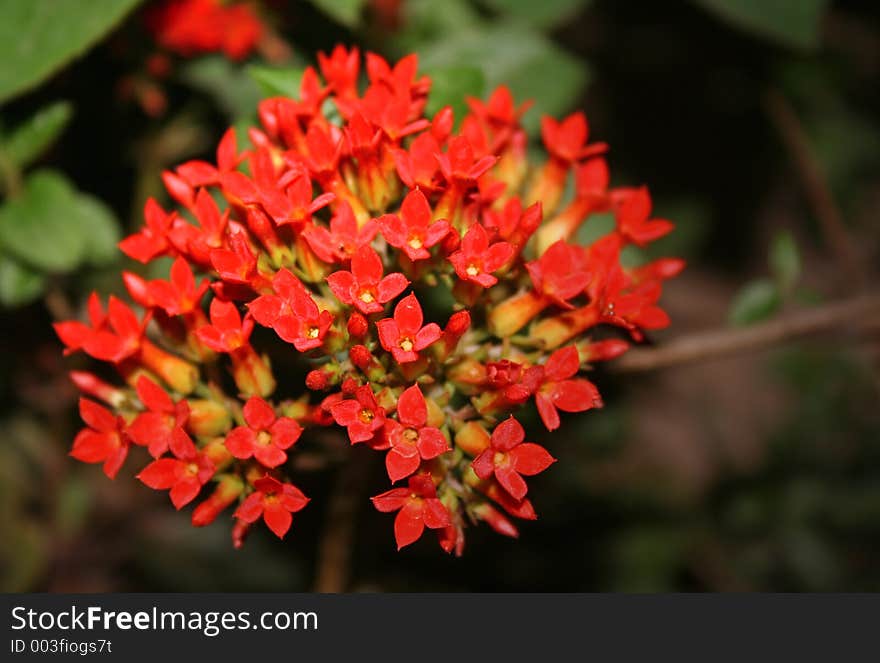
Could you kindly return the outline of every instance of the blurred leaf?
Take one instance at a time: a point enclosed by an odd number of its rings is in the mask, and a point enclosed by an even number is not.
[[[481,27],[473,27],[457,30],[421,48],[421,67],[426,70],[455,66],[480,66],[486,77],[487,87],[491,90],[503,83],[508,85],[517,101],[534,100],[534,108],[524,117],[524,125],[531,131],[537,130],[541,114],[559,115],[570,111],[578,99],[587,80],[587,71],[584,64],[558,47],[542,35],[521,25],[508,22]]]
[[[403,29],[396,34],[394,44],[398,54],[421,50],[422,46],[434,40],[445,38],[461,29],[461,26],[470,26],[478,24],[481,19],[472,6],[464,0],[444,0],[443,11],[436,11],[436,0],[408,0],[400,7],[403,14]]]
[[[310,0],[313,4],[323,12],[338,22],[350,28],[356,27],[360,21],[365,0]]]
[[[81,529],[85,524],[90,510],[93,498],[89,483],[80,474],[72,474],[61,484],[56,502],[56,517],[59,528],[65,536],[71,536]]]
[[[516,18],[540,28],[549,28],[555,26],[572,17],[586,6],[590,4],[590,0],[488,0],[488,4],[497,10],[511,17]]]
[[[8,256],[0,254],[0,303],[5,307],[14,307],[26,304],[39,297],[44,291],[47,281],[46,275],[32,270]]]
[[[484,74],[479,68],[471,66],[452,66],[425,71],[431,77],[432,81],[431,89],[426,108],[426,112],[430,117],[447,105],[452,107],[455,118],[460,119],[467,113],[468,108],[465,100],[465,96],[481,98],[485,90],[486,83]]]
[[[771,245],[769,258],[770,268],[779,285],[780,290],[784,292],[790,291],[800,277],[801,265],[800,254],[792,235],[786,231],[782,231],[775,236]]]
[[[281,68],[274,68],[255,65],[247,67],[247,72],[257,84],[265,97],[282,96],[296,99],[300,98],[300,86],[304,69],[299,67]]]
[[[113,255],[118,237],[118,228],[109,209],[102,203],[91,196],[78,192],[62,174],[49,170],[39,170],[26,179],[23,192],[0,207],[0,245],[11,255],[32,267],[49,272],[65,272],[73,270],[85,261],[95,264],[105,262]]]
[[[820,23],[826,9],[830,3],[829,0],[692,0],[697,4],[717,15],[721,19],[741,29],[755,33],[793,47],[810,49],[818,46]]]
[[[252,77],[241,67],[235,65],[222,56],[215,55],[203,57],[189,62],[181,68],[181,77],[189,85],[213,97],[230,119],[252,114],[262,96],[259,88]]]
[[[775,283],[768,279],[758,279],[745,285],[734,298],[729,315],[730,322],[736,325],[748,325],[766,319],[778,310],[780,302],[779,292]]]
[[[52,104],[41,109],[14,129],[10,134],[2,138],[2,149],[6,156],[21,168],[25,167],[41,155],[44,150],[51,145],[64,129],[72,116],[72,105],[64,100]]]
[[[83,53],[108,32],[131,10],[138,4],[140,0],[66,0],[62,3],[55,0],[13,0],[0,3],[0,102],[35,86],[77,56]]]
[[[120,257],[117,245],[120,239],[120,229],[119,224],[110,208],[98,198],[78,191],[76,195],[75,204],[70,211],[70,223],[76,223],[88,240],[85,248],[84,261],[93,266],[102,266],[112,263]]]
[[[616,228],[616,222],[613,213],[602,212],[591,214],[579,227],[575,235],[575,241],[578,245],[585,246],[590,246],[599,239],[611,233]]]

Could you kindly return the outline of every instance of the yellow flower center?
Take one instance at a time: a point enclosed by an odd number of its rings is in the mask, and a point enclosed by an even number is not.
[[[256,437],[257,444],[264,446],[268,446],[271,442],[271,435],[266,431],[260,431]]]
[[[423,247],[423,243],[421,239],[417,237],[413,237],[408,241],[409,246],[413,249],[420,249]]]
[[[478,272],[480,271],[477,267],[473,265],[469,265],[466,269],[466,274],[470,276],[475,276],[480,273]]]
[[[311,339],[315,339],[318,338],[319,334],[319,330],[318,328],[313,326],[308,329],[307,333],[307,337]]]
[[[410,338],[405,338],[400,341],[399,346],[403,351],[408,352],[412,351],[414,346],[413,342]]]
[[[413,443],[417,441],[419,436],[418,431],[412,428],[407,428],[403,433],[403,438],[408,442]]]
[[[374,296],[368,291],[364,291],[360,294],[359,299],[363,302],[368,304],[374,302],[375,300]]]
[[[359,416],[361,420],[364,424],[368,424],[372,422],[374,418],[374,414],[371,410],[365,409],[361,409]]]

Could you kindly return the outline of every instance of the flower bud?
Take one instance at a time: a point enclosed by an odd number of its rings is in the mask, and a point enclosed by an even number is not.
[[[141,345],[140,357],[143,365],[155,373],[174,390],[183,394],[189,394],[194,390],[199,380],[199,372],[196,366],[159,348],[148,340],[144,339]]]
[[[231,416],[229,410],[219,402],[207,399],[188,399],[190,413],[187,423],[188,430],[194,435],[200,437],[211,437],[221,435],[227,432],[231,426]]]
[[[481,425],[474,421],[468,421],[455,433],[455,444],[470,455],[476,457],[490,446],[490,435]]]
[[[127,399],[125,392],[121,389],[107,383],[102,380],[92,373],[83,371],[70,371],[69,376],[79,390],[86,394],[103,401],[114,408],[120,407]]]
[[[513,538],[518,538],[519,534],[518,530],[509,519],[487,502],[476,506],[472,509],[472,513],[480,520],[484,521],[497,533]]]
[[[350,317],[347,324],[348,333],[352,338],[361,339],[367,334],[369,327],[367,320],[363,315],[357,312],[353,312]]]
[[[219,514],[238,499],[244,488],[243,482],[236,475],[223,475],[219,480],[215,491],[195,508],[192,514],[192,524],[197,527],[203,527],[213,522]]]

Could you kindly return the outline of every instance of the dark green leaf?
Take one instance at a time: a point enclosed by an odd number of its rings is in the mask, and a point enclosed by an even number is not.
[[[770,268],[779,285],[780,289],[784,292],[790,291],[799,278],[801,269],[801,262],[798,248],[790,232],[784,231],[776,235],[771,245],[769,258]]]
[[[780,297],[778,289],[775,283],[768,279],[758,279],[745,285],[734,298],[729,315],[730,322],[736,325],[748,325],[766,319],[778,310],[780,302]]]
[[[432,82],[430,94],[426,108],[427,115],[431,116],[447,105],[451,106],[456,118],[461,118],[467,113],[466,95],[479,98],[485,93],[485,77],[481,69],[471,66],[451,66],[427,71],[425,73],[431,76]]]
[[[575,15],[587,5],[590,0],[488,0],[488,4],[500,12],[541,28],[548,28],[559,24]]]
[[[8,159],[14,162],[20,168],[24,168],[41,155],[45,149],[51,145],[64,129],[72,116],[72,105],[65,101],[60,101],[43,108],[16,127],[13,131],[3,138],[2,149]]]
[[[501,84],[507,84],[517,101],[533,99],[535,103],[533,110],[525,116],[524,124],[531,132],[537,128],[541,114],[561,115],[571,110],[580,95],[587,80],[586,66],[540,34],[523,26],[511,23],[501,23],[482,29],[472,28],[462,30],[424,46],[421,53],[421,67],[426,70],[444,67],[477,65],[483,70],[489,91]]]
[[[26,179],[23,192],[0,207],[0,244],[7,253],[31,267],[48,272],[66,272],[75,269],[84,262],[103,263],[111,258],[118,231],[112,215],[104,205],[91,196],[77,192],[64,176],[54,171],[42,170],[33,173]]]
[[[312,4],[318,8],[323,12],[338,22],[350,28],[356,27],[359,23],[361,18],[365,0],[311,0]]]
[[[0,303],[5,307],[13,307],[26,304],[34,300],[44,292],[47,280],[46,274],[32,270],[6,255],[0,254]]]
[[[33,87],[62,67],[69,61],[84,52],[107,33],[131,10],[138,4],[138,0],[10,0],[0,3],[0,102]]]
[[[304,69],[299,67],[281,68],[274,68],[254,65],[247,68],[248,73],[257,84],[265,97],[281,96],[293,98],[300,98],[300,86]]]
[[[777,41],[786,45],[804,49],[815,48],[818,44],[820,23],[825,11],[830,4],[829,0],[693,0],[722,19],[739,28]]]

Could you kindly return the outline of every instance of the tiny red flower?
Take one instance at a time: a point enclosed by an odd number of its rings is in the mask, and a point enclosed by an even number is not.
[[[462,279],[476,283],[486,288],[493,286],[497,283],[497,278],[491,274],[506,264],[514,256],[514,249],[510,243],[503,241],[490,244],[488,234],[481,224],[475,223],[463,237],[460,250],[448,257],[458,276]]]
[[[167,237],[176,217],[176,212],[167,213],[162,209],[154,198],[149,198],[145,204],[144,213],[145,225],[140,231],[125,238],[119,242],[119,248],[128,256],[143,263],[147,263],[155,258],[168,252],[170,247]]]
[[[80,398],[79,403],[80,416],[88,427],[81,430],[75,438],[69,455],[83,462],[90,463],[103,463],[103,471],[111,480],[115,477],[127,457],[130,442],[124,432],[125,424],[124,419],[91,400]]]
[[[535,401],[543,423],[551,432],[560,426],[560,418],[557,410],[568,412],[579,412],[588,410],[594,407],[601,407],[602,401],[596,386],[586,379],[571,379],[580,369],[580,360],[577,348],[573,346],[567,346],[554,352],[540,369],[539,386],[535,394]]]
[[[359,229],[350,204],[346,201],[342,201],[335,215],[331,218],[329,230],[323,226],[312,225],[305,229],[302,234],[315,254],[322,260],[328,263],[338,263],[350,260],[357,251],[364,246],[370,244],[378,232],[378,226],[375,220],[369,220]]]
[[[235,458],[241,459],[254,458],[268,468],[274,468],[286,462],[287,458],[286,450],[296,443],[302,432],[302,428],[294,419],[287,417],[278,417],[272,407],[260,397],[253,396],[244,404],[243,413],[247,425],[234,428],[227,436],[225,443],[226,447]]]
[[[365,245],[356,252],[351,261],[351,271],[341,270],[329,275],[326,280],[334,294],[344,303],[356,306],[364,315],[383,311],[383,305],[398,296],[410,282],[400,273],[392,273],[383,277],[383,266],[379,256],[370,246]]]
[[[174,430],[183,427],[189,419],[190,409],[186,400],[175,403],[167,393],[153,381],[145,376],[141,376],[135,386],[139,399],[148,410],[137,415],[127,429],[127,433],[136,444],[146,447],[153,457],[157,458],[166,452],[172,443]]]
[[[393,318],[387,318],[380,320],[376,323],[381,343],[384,349],[392,353],[396,361],[401,364],[416,361],[419,357],[418,353],[429,346],[440,338],[442,333],[439,326],[435,323],[430,323],[423,327],[423,313],[420,305],[414,294],[410,294],[399,302],[395,308]]]
[[[286,188],[283,194],[276,188],[266,190],[261,197],[263,206],[278,226],[291,225],[298,229],[304,228],[311,223],[312,215],[335,200],[335,193],[323,193],[313,199],[313,187],[310,179],[305,173],[295,178]]]
[[[149,282],[146,287],[147,295],[154,304],[162,309],[170,316],[184,315],[191,312],[200,306],[201,299],[209,287],[209,281],[205,279],[197,286],[192,270],[187,262],[182,257],[178,257],[171,266],[169,281],[158,279]]]
[[[526,267],[536,290],[563,308],[572,308],[569,300],[584,292],[591,279],[591,274],[586,268],[586,255],[582,247],[567,243],[563,240],[559,240],[549,247],[538,260],[527,263]]]
[[[427,425],[427,404],[418,385],[413,385],[405,390],[399,397],[397,408],[397,421],[388,419],[385,423],[388,438],[391,448],[386,456],[386,466],[390,480],[395,482],[414,473],[418,468],[422,459],[427,460],[434,458],[449,450],[449,444],[440,429]]]
[[[640,187],[632,189],[618,189],[612,193],[612,200],[619,232],[627,239],[639,246],[643,246],[666,235],[675,228],[670,221],[663,219],[651,219],[651,198],[646,187]]]
[[[69,352],[81,349],[92,358],[117,363],[133,355],[140,349],[143,340],[145,328],[149,320],[149,316],[139,321],[133,310],[122,301],[111,295],[105,315],[97,295],[93,293],[89,301],[89,315],[92,326],[76,321],[55,323],[54,328]]]
[[[279,538],[283,538],[290,528],[292,521],[292,514],[302,510],[307,504],[309,500],[298,488],[289,483],[283,483],[272,477],[267,475],[254,482],[255,492],[251,493],[239,506],[234,513],[234,517],[248,524],[254,523],[261,517],[272,532],[276,534]]]
[[[163,457],[153,461],[136,476],[145,484],[156,490],[170,490],[171,501],[178,510],[193,500],[215,473],[215,467],[206,454],[197,450],[189,436],[179,427],[173,430],[171,447],[176,457]]]
[[[273,276],[272,285],[276,294],[261,295],[248,304],[249,312],[260,325],[273,328],[282,339],[293,344],[298,351],[303,352],[320,347],[333,321],[333,316],[329,311],[320,310],[309,292],[298,278],[286,269],[281,269]]]
[[[338,401],[330,406],[330,411],[337,424],[346,427],[352,444],[371,440],[383,426],[385,422],[385,411],[378,403],[370,385],[362,385],[355,390],[355,398]]]
[[[378,219],[384,238],[393,246],[403,250],[412,261],[429,258],[430,254],[427,250],[442,240],[452,230],[449,222],[445,220],[432,221],[432,213],[427,198],[420,190],[415,189],[406,196],[402,204],[400,215],[390,214],[384,215]]]
[[[542,447],[534,443],[524,442],[525,434],[521,424],[512,416],[495,427],[491,437],[491,445],[473,460],[472,467],[479,478],[486,479],[493,476],[509,495],[516,500],[523,500],[528,489],[522,475],[531,476],[542,472],[556,460]]]
[[[463,136],[456,136],[450,140],[448,149],[446,153],[437,153],[435,156],[445,179],[449,182],[471,182],[476,180],[494,166],[498,160],[497,156],[488,155],[478,159],[475,156],[473,147],[468,139]]]
[[[426,526],[431,529],[440,529],[452,525],[448,510],[436,495],[436,488],[429,474],[411,476],[407,487],[395,488],[371,498],[376,509],[382,512],[398,511],[394,524],[395,536],[398,550],[414,542],[420,538]]]
[[[577,111],[560,122],[549,116],[541,117],[541,133],[545,147],[552,156],[565,162],[574,162],[605,151],[607,146],[603,143],[597,143],[586,147],[589,130],[586,118],[583,112]]]
[[[254,326],[253,319],[249,316],[242,318],[235,304],[231,302],[225,302],[218,298],[214,298],[211,302],[209,311],[211,324],[202,327],[196,330],[196,334],[201,342],[216,352],[229,353],[242,347],[247,343]]]

